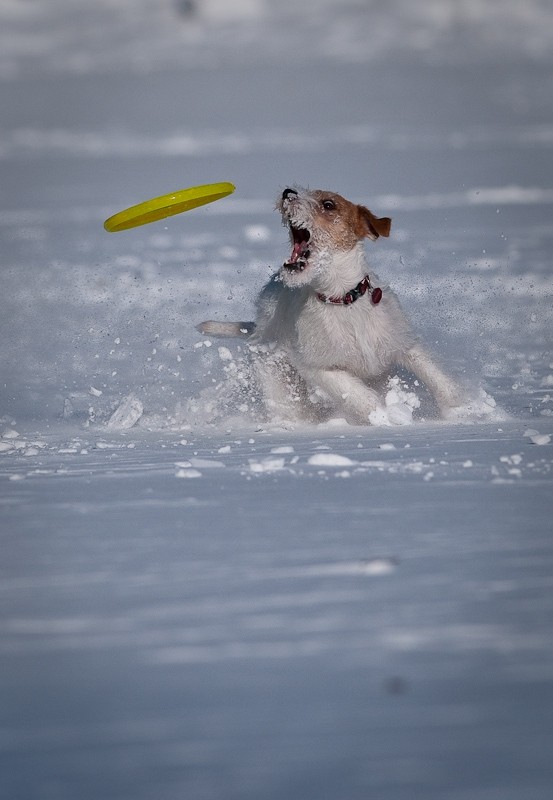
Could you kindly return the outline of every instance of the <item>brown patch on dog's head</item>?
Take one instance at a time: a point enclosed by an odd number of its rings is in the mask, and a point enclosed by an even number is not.
[[[332,238],[336,247],[341,250],[351,249],[360,239],[367,237],[374,240],[381,236],[389,237],[391,222],[390,218],[379,218],[364,206],[357,205],[347,200],[337,193],[318,190],[311,194],[316,205],[313,211],[314,221],[319,226]]]
[[[355,249],[365,237],[375,240],[380,236],[389,236],[391,220],[387,218],[378,218],[366,207],[350,202],[337,193],[324,190],[307,190],[299,188],[285,188],[277,205],[282,214],[283,222],[289,229],[292,250],[289,258],[283,265],[283,273],[286,283],[296,285],[308,282],[313,268],[321,266],[334,252],[346,253]]]

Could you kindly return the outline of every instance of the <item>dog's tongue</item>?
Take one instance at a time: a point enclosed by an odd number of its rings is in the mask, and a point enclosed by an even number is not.
[[[307,242],[303,241],[294,243],[293,249],[291,255],[289,263],[296,263],[297,261],[303,254],[307,249]]]

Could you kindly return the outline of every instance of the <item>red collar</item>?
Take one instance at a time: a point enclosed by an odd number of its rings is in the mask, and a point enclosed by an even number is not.
[[[326,304],[343,305],[350,305],[355,302],[358,298],[371,291],[371,302],[376,305],[382,300],[382,290],[378,287],[372,288],[368,274],[354,288],[342,296],[327,296],[321,293],[317,293],[317,298],[322,302]]]

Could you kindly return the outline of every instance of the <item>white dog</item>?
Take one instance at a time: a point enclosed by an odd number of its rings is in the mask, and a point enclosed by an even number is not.
[[[253,344],[254,368],[261,385],[265,405],[270,415],[290,419],[312,419],[317,417],[317,408],[323,406],[333,414],[355,424],[369,424],[371,415],[383,408],[384,400],[378,390],[395,367],[403,367],[420,379],[431,393],[443,414],[462,402],[461,390],[437,365],[419,343],[394,293],[387,287],[380,288],[377,276],[367,267],[363,240],[389,236],[391,219],[377,217],[364,206],[353,204],[334,192],[298,188],[285,190],[277,206],[290,233],[292,249],[290,257],[262,290],[258,298],[256,323],[203,322],[197,327],[202,333],[218,336],[244,336]]]

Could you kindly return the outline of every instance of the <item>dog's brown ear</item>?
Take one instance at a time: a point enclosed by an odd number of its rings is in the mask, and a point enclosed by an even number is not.
[[[365,228],[365,235],[374,240],[381,236],[389,237],[392,221],[389,217],[380,218],[376,217],[370,210],[363,206],[358,206],[360,217]]]

